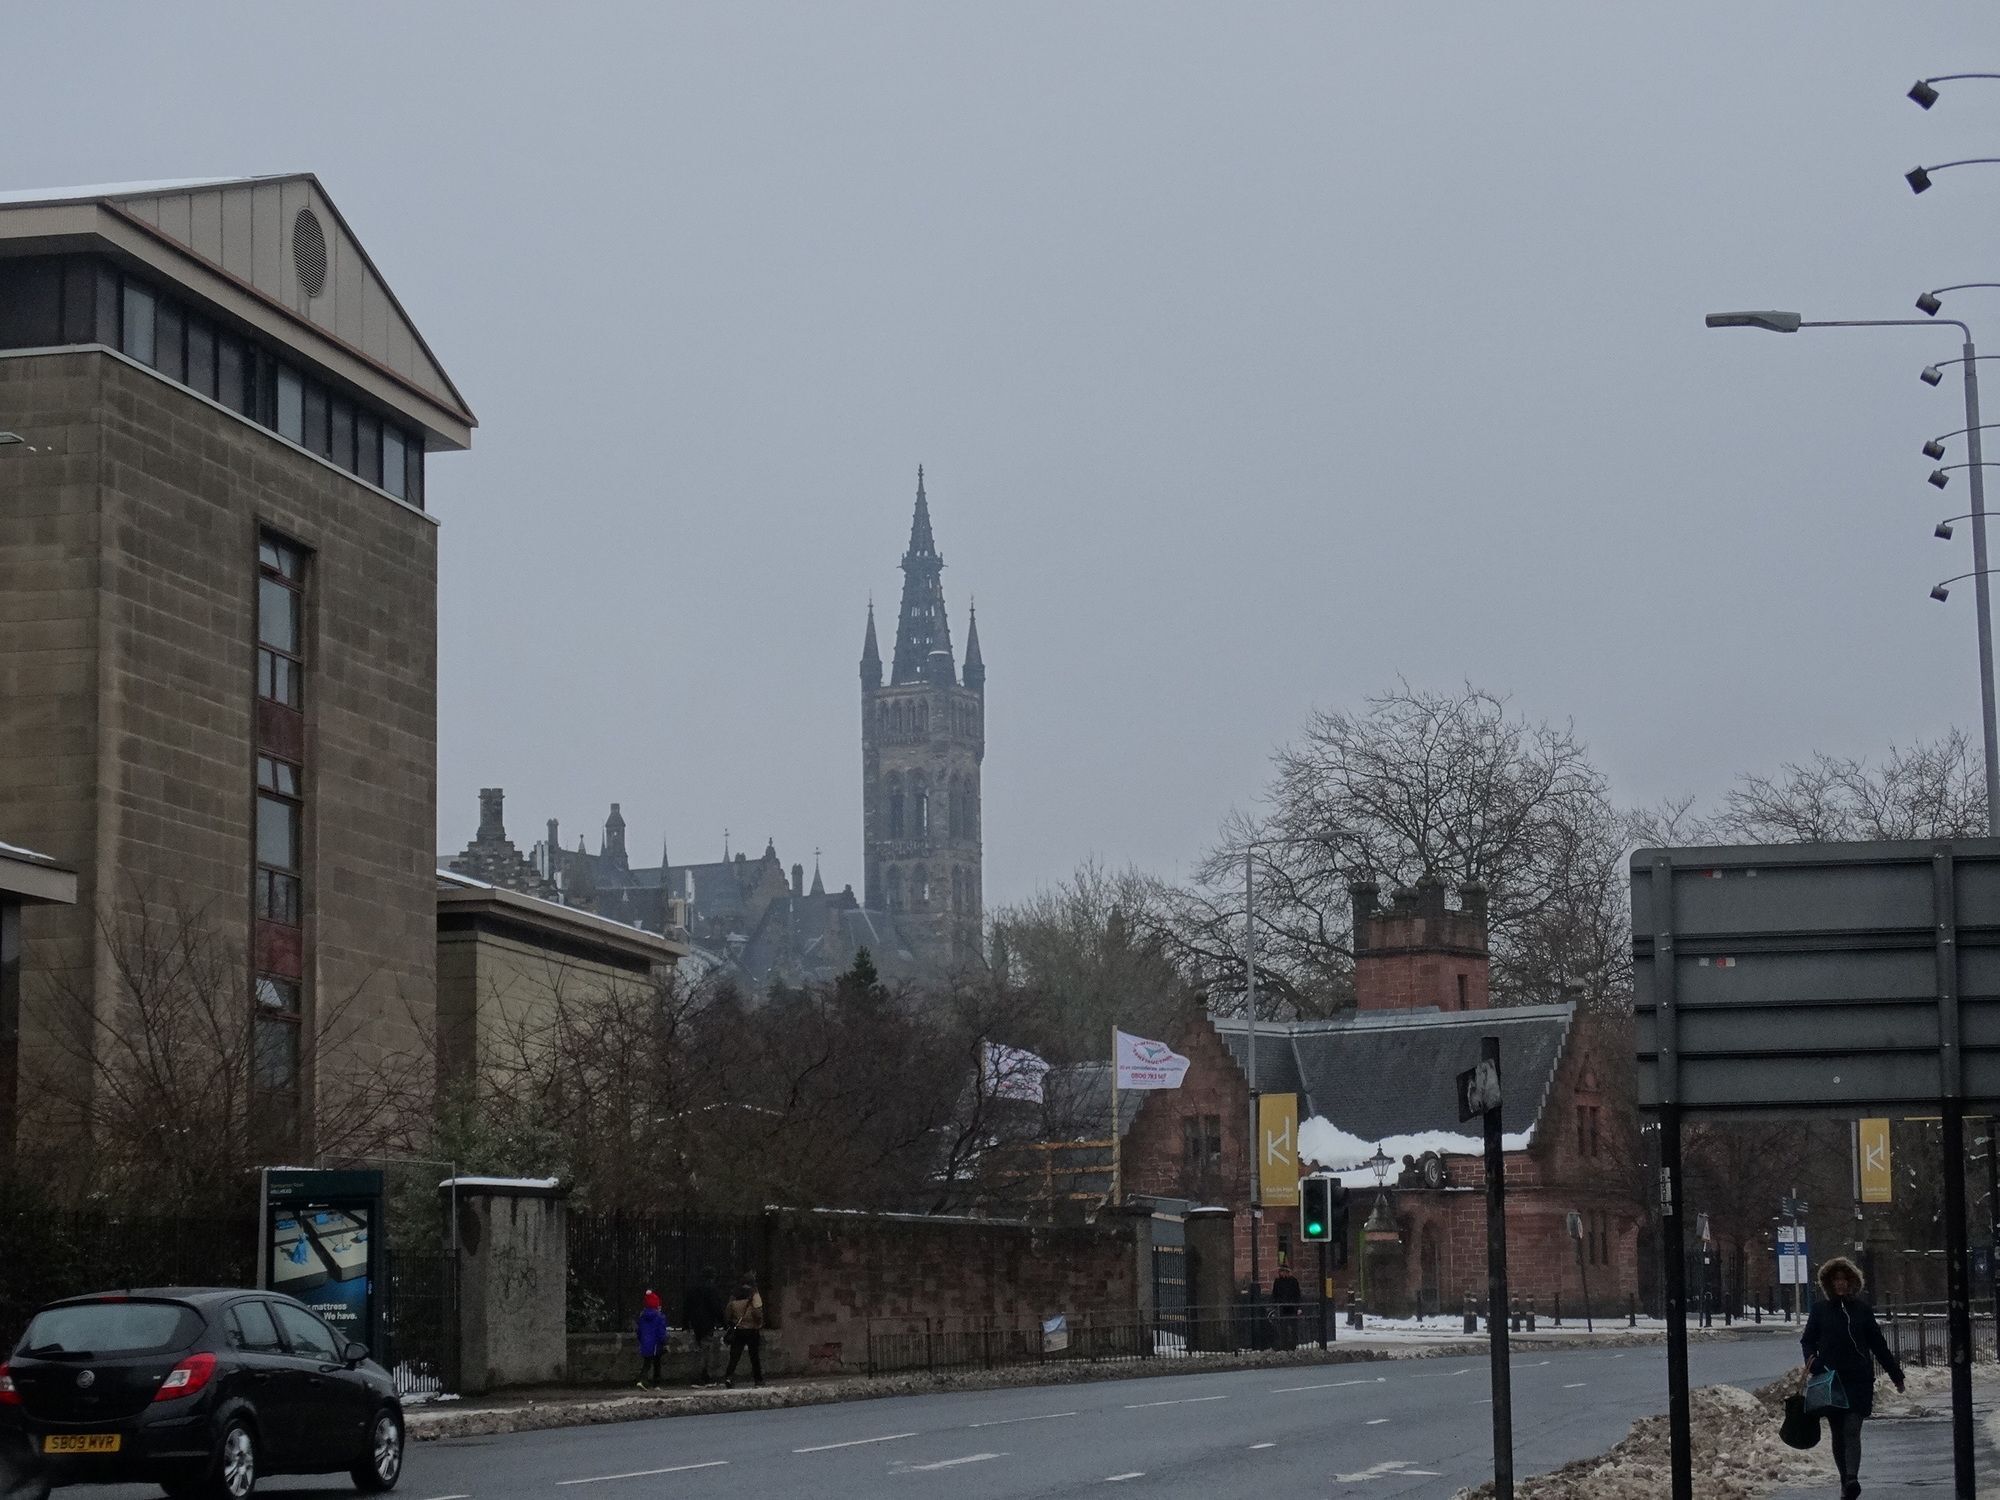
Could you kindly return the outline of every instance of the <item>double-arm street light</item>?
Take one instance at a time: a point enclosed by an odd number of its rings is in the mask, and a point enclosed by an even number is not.
[[[1274,836],[1250,839],[1244,842],[1245,918],[1244,958],[1246,973],[1246,1076],[1248,1084],[1248,1120],[1250,1279],[1252,1304],[1260,1295],[1261,1164],[1263,1148],[1259,1110],[1260,1092],[1257,1073],[1256,938],[1254,911],[1254,872],[1257,850],[1269,848],[1330,846],[1338,839],[1358,837],[1352,829],[1334,828],[1314,837]]]
[[[1974,578],[1985,773],[1988,836],[2000,836],[2000,733],[1996,733],[1995,691],[1986,520],[1983,486],[1983,461],[1977,378],[1978,357],[1969,325],[1954,319],[1937,319],[1960,330],[1963,345],[1961,359],[1928,366],[1921,374],[1926,384],[1935,385],[1942,380],[1941,365],[1955,362],[1963,365],[1966,455],[1968,473],[1975,570],[1966,576]],[[1793,334],[1804,328],[1932,327],[1931,319],[1839,320],[1806,320],[1796,312],[1763,310],[1708,314],[1707,327],[1748,327]],[[1944,601],[1950,579],[1934,588],[1930,597]],[[1933,473],[1932,483],[1941,483],[1943,470]]]

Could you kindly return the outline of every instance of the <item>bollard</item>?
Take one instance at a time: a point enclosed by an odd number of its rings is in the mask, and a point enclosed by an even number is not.
[[[1535,1297],[1529,1296],[1526,1303],[1526,1330],[1531,1333],[1536,1332],[1537,1322],[1537,1310]]]
[[[1510,1299],[1509,1314],[1509,1329],[1513,1332],[1520,1332],[1523,1328],[1523,1319],[1520,1299],[1517,1295]]]
[[[1475,1335],[1478,1331],[1478,1321],[1477,1304],[1474,1294],[1468,1292],[1465,1297],[1464,1312],[1464,1332],[1468,1335]]]
[[[1554,1293],[1553,1304],[1552,1326],[1559,1329],[1562,1325],[1562,1307],[1560,1291]]]
[[[1638,1314],[1638,1307],[1636,1293],[1628,1294],[1628,1327],[1636,1329]]]

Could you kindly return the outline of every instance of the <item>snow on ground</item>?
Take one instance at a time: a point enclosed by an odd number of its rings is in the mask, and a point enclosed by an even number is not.
[[[1755,1394],[1732,1386],[1705,1387],[1691,1392],[1693,1464],[1702,1500],[1754,1500],[1778,1484],[1827,1483],[1831,1494],[1833,1465],[1826,1445],[1802,1452],[1787,1448],[1777,1435],[1785,1397],[1796,1385],[1786,1378]],[[1668,1472],[1668,1418],[1664,1414],[1637,1421],[1624,1439],[1606,1454],[1573,1462],[1551,1472],[1516,1481],[1515,1500],[1663,1500],[1670,1492]],[[1495,1487],[1490,1483],[1459,1492],[1455,1500],[1491,1500]]]

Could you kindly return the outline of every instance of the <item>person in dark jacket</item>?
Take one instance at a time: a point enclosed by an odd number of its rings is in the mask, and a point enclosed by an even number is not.
[[[730,1351],[724,1377],[724,1388],[732,1388],[734,1375],[740,1358],[747,1350],[754,1385],[764,1384],[761,1367],[761,1339],[765,1321],[765,1306],[753,1273],[746,1273],[733,1298],[726,1306],[725,1313]]]
[[[653,1387],[661,1383],[662,1357],[668,1335],[668,1324],[663,1312],[661,1299],[656,1291],[648,1290],[644,1296],[644,1304],[637,1321],[636,1335],[641,1367],[638,1385],[640,1389],[650,1389],[648,1375]]]
[[[711,1382],[719,1344],[719,1335],[725,1323],[725,1303],[716,1285],[716,1274],[712,1268],[704,1267],[698,1282],[685,1291],[683,1302],[683,1323],[690,1333],[700,1357],[700,1368],[693,1384],[705,1385]]]
[[[1879,1363],[1899,1392],[1904,1389],[1904,1372],[1884,1338],[1870,1305],[1860,1296],[1864,1283],[1860,1270],[1851,1261],[1839,1256],[1823,1264],[1817,1276],[1825,1299],[1813,1308],[1800,1338],[1809,1374],[1831,1369],[1847,1402],[1847,1409],[1826,1411],[1833,1453],[1841,1480],[1841,1500],[1855,1500],[1860,1494],[1859,1470],[1862,1424],[1872,1412],[1875,1363]]]
[[[1278,1348],[1291,1351],[1297,1347],[1298,1320],[1302,1295],[1300,1283],[1288,1264],[1282,1263],[1270,1289],[1278,1335]]]

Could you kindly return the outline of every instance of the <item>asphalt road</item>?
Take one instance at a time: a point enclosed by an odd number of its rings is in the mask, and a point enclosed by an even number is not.
[[[1432,1359],[1240,1372],[893,1398],[786,1410],[710,1415],[412,1445],[399,1495],[416,1500],[764,1500],[776,1494],[852,1500],[899,1496],[999,1500],[1091,1495],[1165,1497],[1441,1497],[1491,1476],[1491,1407],[1486,1361]],[[1541,1471],[1609,1447],[1637,1417],[1665,1410],[1664,1350],[1650,1348],[1524,1352],[1512,1362],[1517,1474]],[[1793,1365],[1797,1344],[1783,1333],[1691,1348],[1693,1383],[1760,1385]],[[327,1481],[277,1480],[264,1488],[296,1495],[349,1493]],[[104,1500],[145,1493],[123,1488],[96,1492]]]

